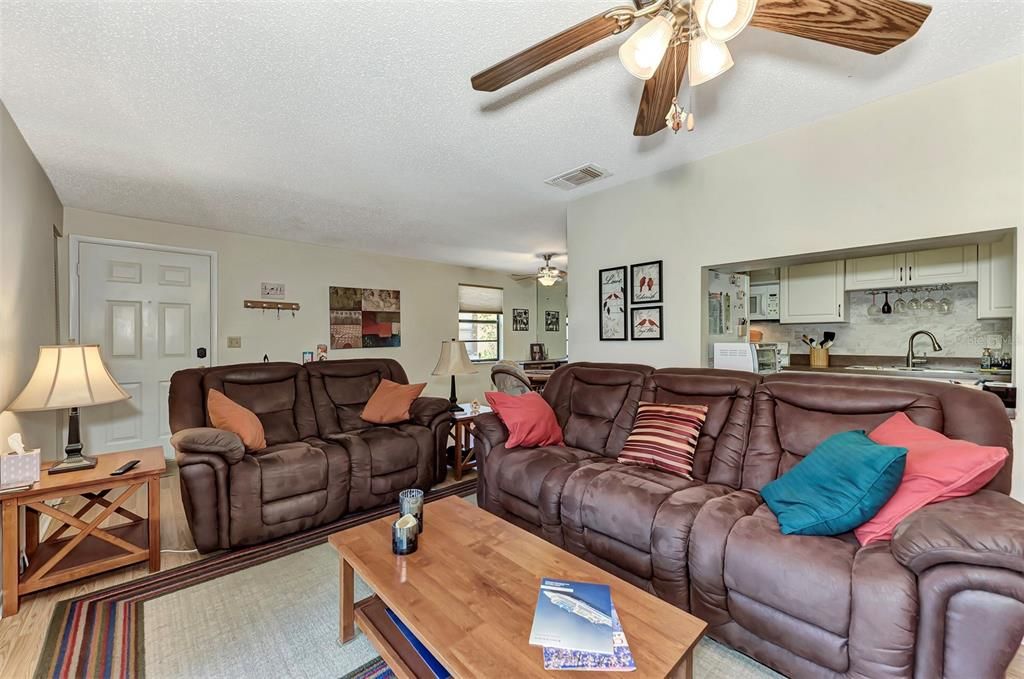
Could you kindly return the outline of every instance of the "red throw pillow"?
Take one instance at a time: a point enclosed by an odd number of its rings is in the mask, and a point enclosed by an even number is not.
[[[563,434],[552,409],[539,393],[531,392],[515,396],[499,392],[486,392],[485,397],[489,404],[509,430],[509,437],[505,444],[506,448],[526,447],[528,448],[552,445],[563,445],[564,441]]]
[[[902,480],[896,492],[874,517],[853,531],[862,545],[891,538],[895,527],[914,511],[929,504],[973,494],[982,488],[999,472],[1008,456],[1007,450],[1001,447],[983,446],[966,441],[950,439],[939,432],[914,424],[904,412],[895,414],[872,431],[868,437],[877,443],[908,448],[906,464]]]
[[[689,405],[641,402],[631,431],[618,457],[619,463],[645,465],[687,478],[691,478],[694,454],[700,431],[705,421],[708,408],[704,405]]]
[[[365,421],[375,424],[394,424],[411,420],[410,407],[426,387],[426,383],[404,385],[383,378],[365,405],[360,417]]]

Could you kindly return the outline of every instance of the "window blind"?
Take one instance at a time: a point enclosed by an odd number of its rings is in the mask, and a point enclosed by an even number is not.
[[[503,307],[503,289],[499,288],[460,284],[458,289],[459,311],[477,313],[502,313]]]

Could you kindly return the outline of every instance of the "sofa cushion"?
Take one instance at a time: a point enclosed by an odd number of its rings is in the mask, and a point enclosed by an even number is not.
[[[358,436],[369,446],[371,467],[370,473],[371,477],[389,474],[417,466],[419,448],[415,435],[390,427],[374,427],[359,432]]]
[[[427,383],[405,385],[383,378],[362,410],[361,417],[364,421],[375,424],[395,424],[411,420],[410,409],[412,403],[420,396]]]
[[[901,482],[895,493],[876,515],[856,529],[855,533],[861,544],[890,539],[897,524],[917,510],[929,504],[974,494],[985,486],[1000,470],[1009,455],[1005,447],[981,446],[970,442],[951,439],[936,431],[916,425],[903,413],[897,413],[870,433],[869,437],[878,444],[904,446],[908,449],[906,464]]]
[[[264,449],[267,445],[263,426],[258,417],[250,410],[236,403],[217,390],[210,389],[207,396],[207,410],[214,428],[233,433],[238,436],[247,451]]]
[[[706,405],[663,404],[640,402],[632,430],[618,458],[619,463],[644,465],[688,479],[692,478],[694,455],[699,435],[708,410]]]
[[[520,395],[511,395],[498,392],[486,392],[485,397],[489,404],[505,425],[509,432],[506,444],[509,448],[523,447],[528,448],[543,446],[559,446],[564,443],[562,431],[551,408],[537,392],[530,392]]]
[[[872,517],[892,496],[902,479],[907,448],[879,445],[870,440],[863,431],[850,431],[832,435],[785,475],[761,488],[762,497],[778,518],[784,535],[834,535],[850,531]]]

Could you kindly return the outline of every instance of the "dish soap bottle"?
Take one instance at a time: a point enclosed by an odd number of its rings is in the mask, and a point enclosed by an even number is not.
[[[986,347],[983,351],[981,359],[981,370],[988,370],[992,368],[992,356],[991,349]]]

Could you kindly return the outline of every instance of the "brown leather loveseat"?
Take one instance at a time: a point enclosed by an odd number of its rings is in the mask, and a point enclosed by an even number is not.
[[[506,449],[507,430],[494,414],[478,417],[479,502],[486,509],[687,610],[709,623],[709,635],[792,677],[947,678],[981,679],[1002,677],[1024,634],[1024,506],[1008,497],[1012,467],[1009,460],[984,491],[920,509],[899,525],[892,541],[860,546],[852,534],[829,537],[785,536],[757,491],[792,467],[832,433],[873,428],[898,411],[950,437],[1012,449],[1011,426],[1000,401],[990,394],[948,384],[920,380],[786,373],[766,377],[729,371],[693,369],[654,369],[642,365],[574,363],[555,372],[543,394],[564,430],[565,445],[533,449]],[[692,480],[645,467],[621,465],[616,460],[641,401],[708,405],[708,414],[698,442]]]
[[[180,474],[182,495],[188,523],[200,552],[254,544],[339,520],[345,514],[394,502],[400,489],[413,487],[425,490],[445,475],[444,452],[449,423],[448,400],[437,398],[419,398],[412,404],[410,422],[383,427],[360,420],[359,413],[382,379],[408,384],[404,369],[391,359],[359,359],[305,364],[255,363],[183,370],[172,375],[169,400],[170,423]],[[211,427],[206,410],[206,395],[213,388],[257,414],[263,425],[268,447],[247,453],[237,435]]]

